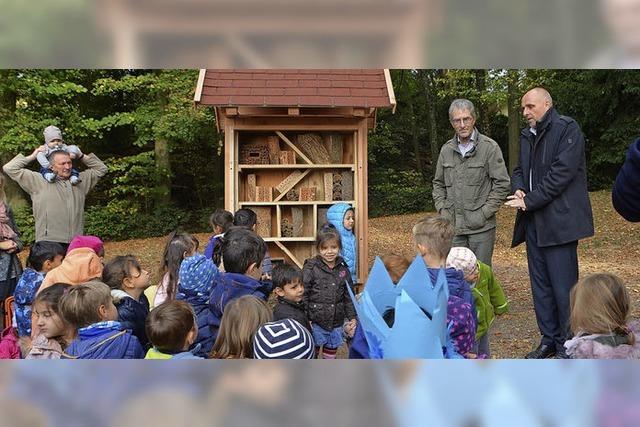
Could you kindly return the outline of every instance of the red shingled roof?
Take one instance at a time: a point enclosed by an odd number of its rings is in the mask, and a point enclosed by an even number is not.
[[[208,69],[199,80],[195,101],[203,105],[233,106],[346,107],[390,107],[395,104],[392,88],[388,88],[385,70],[358,69],[354,70],[315,70],[311,69],[297,70],[290,69],[282,70],[218,70]]]

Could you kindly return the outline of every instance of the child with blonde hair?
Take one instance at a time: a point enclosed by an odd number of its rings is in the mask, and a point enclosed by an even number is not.
[[[265,301],[249,294],[233,300],[226,305],[222,318],[219,331],[211,353],[210,357],[216,359],[238,359],[253,358],[253,340],[256,332],[261,325],[271,321],[272,317],[272,313]]]
[[[566,352],[572,359],[640,359],[640,344],[636,337],[640,331],[640,322],[636,321],[628,322],[631,308],[629,294],[623,281],[615,275],[607,273],[589,275],[575,285],[570,294],[571,322],[571,329],[574,337],[565,343]]]

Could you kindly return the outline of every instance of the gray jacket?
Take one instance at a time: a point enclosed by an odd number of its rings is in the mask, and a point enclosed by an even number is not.
[[[106,174],[107,168],[101,160],[93,154],[83,155],[82,160],[87,167],[79,176],[82,182],[74,186],[67,180],[58,179],[52,183],[47,182],[40,173],[32,171],[26,168],[30,161],[27,157],[19,154],[2,167],[6,174],[15,181],[31,196],[35,221],[36,242],[43,240],[64,243],[69,243],[73,237],[83,233],[84,225],[84,208],[86,195],[97,183],[99,179]]]
[[[510,192],[510,180],[500,148],[496,142],[474,130],[476,136],[473,149],[463,157],[458,148],[457,138],[453,138],[443,145],[439,156],[433,181],[433,198],[436,210],[454,223],[456,235],[473,234],[483,232],[496,227],[495,215]]]

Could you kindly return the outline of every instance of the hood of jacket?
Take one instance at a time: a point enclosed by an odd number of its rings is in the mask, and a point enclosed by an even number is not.
[[[564,345],[569,356],[574,359],[640,359],[640,322],[634,321],[629,324],[629,328],[635,336],[635,342],[633,345],[625,344],[621,344],[614,347],[595,340],[603,335],[597,334],[578,336],[567,341]]]
[[[108,321],[106,322],[100,322],[78,330],[78,336],[67,349],[67,353],[82,359],[117,359],[140,358],[145,357],[142,348],[137,338],[130,333],[124,331],[120,322]]]
[[[103,266],[102,261],[94,251],[88,248],[78,248],[69,252],[64,259],[61,265],[53,269],[47,273],[38,292],[56,283],[67,283],[71,285],[76,285],[84,283],[97,278],[101,278],[103,270]]]

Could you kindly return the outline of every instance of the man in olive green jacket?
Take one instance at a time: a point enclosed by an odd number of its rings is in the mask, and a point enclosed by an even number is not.
[[[51,168],[57,176],[56,180],[52,183],[46,181],[40,173],[29,170],[27,166],[36,159],[36,155],[44,148],[39,146],[31,155],[26,157],[20,153],[5,165],[3,169],[7,175],[18,183],[31,196],[35,221],[36,241],[49,241],[61,243],[67,245],[74,236],[83,234],[84,222],[84,208],[86,196],[97,183],[100,178],[106,174],[107,168],[101,160],[93,154],[84,155],[80,152],[77,159],[84,163],[87,169],[79,174],[80,182],[76,185],[71,185],[70,181],[72,165],[71,157],[68,153],[61,151],[52,153],[50,157]]]
[[[500,148],[495,141],[479,133],[475,126],[476,115],[473,103],[465,99],[458,99],[453,101],[449,109],[449,118],[456,135],[443,146],[440,152],[433,181],[433,198],[436,210],[444,217],[452,221],[455,227],[453,246],[463,246],[472,250],[480,261],[490,266],[494,247],[496,220],[495,215],[510,192],[510,180]]]

